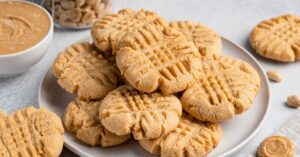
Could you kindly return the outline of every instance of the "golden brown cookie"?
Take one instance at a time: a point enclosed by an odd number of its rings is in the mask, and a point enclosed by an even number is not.
[[[169,26],[180,31],[181,32],[188,38],[188,40],[193,42],[198,49],[202,56],[218,56],[221,51],[222,47],[222,43],[220,35],[216,32],[204,25],[200,23],[195,23],[188,21],[177,21],[169,23]]]
[[[184,113],[180,120],[180,122],[176,129],[172,131],[165,135],[160,136],[159,138],[147,140],[140,140],[139,142],[142,147],[149,152],[153,154],[159,154],[163,157],[200,157],[204,156],[214,149],[218,144],[220,140],[222,135],[221,127],[218,123],[202,122]]]
[[[65,126],[67,130],[75,134],[76,138],[89,145],[94,146],[99,145],[102,147],[107,147],[117,145],[123,143],[129,139],[131,135],[118,136],[110,132],[104,128],[99,119],[99,108],[101,101],[84,101],[77,99],[71,102],[66,109],[63,120]]]
[[[273,19],[263,21],[258,24],[253,30],[250,36],[250,43],[257,53],[264,57],[278,61],[285,62],[291,62],[300,59],[300,17],[293,15],[284,15],[272,18]]]
[[[110,92],[102,101],[100,107],[99,114],[101,121],[105,128],[114,133],[118,135],[124,135],[132,133],[136,140],[156,138],[173,130],[178,125],[182,110],[181,104],[179,99],[173,95],[165,96],[159,93],[154,93],[148,94],[140,92],[128,85],[124,85]]]
[[[193,72],[199,70],[201,62],[197,48],[195,47],[193,43],[188,41],[183,34],[173,28],[167,27],[162,30],[153,25],[147,25],[132,32],[123,37],[119,44],[122,47],[116,56],[117,65],[122,74],[132,86],[140,91],[150,93],[158,89],[158,88],[166,95],[182,91],[186,89],[190,85],[193,80]]]
[[[119,73],[118,69],[108,62],[96,49],[93,45],[86,42],[74,44],[65,49],[62,53],[59,54],[53,65],[53,73],[58,79],[57,81],[59,85],[67,91],[75,95],[81,99],[89,100],[92,99],[100,99],[104,97],[107,93],[117,87],[117,81],[120,74]]]
[[[0,118],[2,118],[6,117],[6,115],[4,111],[0,110]]]
[[[64,130],[61,122],[58,116],[53,113],[48,111],[44,109],[38,109],[31,107],[29,107],[24,109],[16,111],[10,115],[4,115],[0,116],[0,156],[3,157],[53,157],[58,157],[62,151],[64,140],[63,133],[64,135]]]
[[[257,153],[258,157],[294,157],[295,155],[295,147],[293,143],[288,137],[280,136],[271,136],[264,140],[263,142],[258,149],[258,151]]]
[[[242,113],[250,107],[259,90],[260,80],[257,72],[250,65],[243,61],[235,58],[227,57],[223,56],[216,60],[207,61],[203,62],[201,72],[199,79],[196,80],[194,84],[185,91],[181,99],[184,110],[191,114],[193,116],[200,120],[204,121],[217,122],[227,120],[232,118],[236,114]]]
[[[109,15],[104,17],[103,18],[96,21],[95,22],[92,28],[91,33],[94,42],[97,47],[103,52],[108,52],[112,51],[113,54],[117,54],[116,53],[118,49],[118,43],[121,38],[127,33],[149,24],[153,24],[161,27],[166,26],[167,26],[167,23],[160,17],[155,13],[151,11],[143,10],[143,9],[136,12],[130,9],[124,9],[117,12],[119,13]]]

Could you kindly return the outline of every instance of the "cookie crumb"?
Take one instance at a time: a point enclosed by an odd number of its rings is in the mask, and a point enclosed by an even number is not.
[[[281,74],[276,71],[268,71],[267,74],[268,78],[273,81],[276,82],[281,82],[282,80],[282,78]]]
[[[291,107],[297,107],[295,108],[300,107],[300,96],[294,95],[290,95],[292,96],[288,96],[287,99],[287,105]]]

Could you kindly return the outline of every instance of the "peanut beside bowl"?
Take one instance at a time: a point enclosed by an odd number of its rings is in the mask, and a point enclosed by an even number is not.
[[[47,30],[46,34],[36,43],[29,47],[12,53],[4,54],[0,54],[0,77],[4,78],[5,77],[11,77],[19,75],[24,73],[30,69],[33,66],[45,55],[53,37],[53,22],[51,17],[49,13],[43,8],[33,3],[25,1],[21,1],[15,0],[17,1],[9,1],[9,3],[12,2],[20,2],[33,5],[37,7],[47,14],[46,18],[49,18],[50,23],[49,30]],[[4,49],[9,46],[3,47],[0,46],[0,48],[4,48]],[[21,14],[25,14],[22,10]],[[18,43],[21,44],[23,43]]]

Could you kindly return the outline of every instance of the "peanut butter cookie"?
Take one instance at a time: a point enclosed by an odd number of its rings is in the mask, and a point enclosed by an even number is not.
[[[166,95],[182,91],[186,89],[190,85],[193,80],[194,72],[198,71],[201,65],[201,60],[197,49],[193,43],[188,41],[183,34],[173,28],[167,27],[162,30],[155,26],[150,24],[140,28],[130,33],[123,37],[119,44],[121,48],[116,56],[117,65],[122,74],[132,86],[140,91],[150,93],[158,89],[158,88]]]
[[[108,92],[116,88],[118,81],[117,81],[120,74],[117,68],[108,62],[96,49],[93,45],[86,42],[74,44],[69,47],[65,49],[65,51],[59,54],[53,65],[53,73],[58,79],[57,81],[59,85],[67,91],[75,95],[81,99],[89,100],[92,99],[100,99],[104,97]]]
[[[257,53],[264,57],[278,61],[285,62],[291,62],[300,59],[300,17],[293,15],[284,15],[267,20],[260,22],[253,30],[250,37],[250,43]]]
[[[156,138],[173,130],[178,125],[182,110],[181,104],[179,99],[173,95],[165,96],[159,93],[154,93],[148,94],[140,92],[128,85],[124,85],[110,92],[102,101],[100,107],[99,113],[100,119],[105,128],[114,133],[118,135],[126,135],[132,133],[136,140]]]
[[[219,56],[220,51],[221,53],[222,44],[220,35],[206,26],[200,23],[195,23],[188,21],[175,21],[177,22],[173,22],[169,23],[169,26],[178,30],[184,34],[189,40],[193,42],[198,49],[202,56]]]
[[[58,116],[53,113],[48,111],[44,109],[37,109],[32,107],[28,107],[28,108],[16,111],[10,115],[0,114],[0,156],[3,157],[47,157],[58,157],[62,151],[64,140],[63,133],[64,135],[64,130],[61,122]]]
[[[160,17],[155,13],[150,11],[144,10],[143,9],[136,12],[130,9],[123,9],[125,10],[120,10],[118,13],[109,15],[103,18],[96,21],[95,22],[92,28],[91,33],[94,42],[97,47],[103,52],[108,52],[112,51],[113,54],[117,54],[116,53],[118,49],[118,43],[121,38],[127,33],[135,30],[149,24],[152,24],[163,27],[163,26],[167,26],[167,23]]]
[[[0,118],[2,118],[6,117],[6,115],[4,111],[0,110]]]
[[[257,157],[294,157],[295,155],[295,147],[293,143],[289,138],[282,136],[271,136],[264,140],[263,142],[258,149],[257,155],[259,156]]]
[[[193,116],[200,120],[204,121],[217,122],[227,120],[232,118],[236,114],[241,113],[250,107],[259,90],[260,80],[257,72],[250,65],[245,62],[235,58],[227,57],[222,57],[218,58],[220,59],[203,62],[200,77],[196,80],[194,84],[185,91],[181,99],[184,110],[191,114]]]
[[[160,136],[159,138],[147,140],[140,140],[139,142],[142,147],[149,152],[153,154],[159,154],[163,157],[200,157],[204,156],[214,149],[218,144],[221,138],[222,134],[221,127],[218,123],[202,122],[188,115],[184,114],[183,115],[180,120],[180,122],[176,129],[172,131],[165,135]]]
[[[110,132],[104,128],[99,119],[99,108],[101,101],[90,101],[88,102],[77,99],[71,102],[66,109],[64,116],[64,123],[67,130],[75,134],[78,139],[87,144],[93,146],[99,145],[103,147],[107,147],[117,145],[122,143],[126,141],[130,138],[130,135],[118,136]]]

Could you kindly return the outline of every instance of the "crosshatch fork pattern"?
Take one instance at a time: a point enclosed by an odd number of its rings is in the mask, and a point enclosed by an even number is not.
[[[81,64],[86,70],[87,71],[92,71],[97,68],[105,66],[110,66],[103,56],[99,54],[98,53],[94,47],[90,44],[86,42],[81,43],[75,44],[65,49],[64,53],[61,53],[61,54],[57,59],[55,71],[54,71],[57,76],[61,74],[64,69],[64,68],[68,67],[68,65],[72,64],[77,63]]]
[[[195,119],[188,115],[184,114],[181,118],[180,122],[176,129],[167,134],[160,137],[156,139],[148,140],[149,139],[139,141],[140,145],[145,149],[151,153],[156,154],[161,154],[161,156],[168,156],[168,153],[177,154],[177,156],[203,156],[210,152],[213,148],[217,146],[221,138],[221,127],[218,123],[201,122]],[[183,155],[188,154],[190,155]]]
[[[257,26],[258,28],[263,29],[270,31],[274,35],[284,41],[290,44],[293,44],[299,40],[300,40],[300,19],[298,19],[290,15],[285,15],[287,16],[282,16],[278,18],[271,19],[270,21],[266,21],[261,23]]]
[[[121,72],[132,86],[144,92],[152,92],[158,88],[165,94],[170,94],[184,90],[193,80],[193,71],[196,71],[195,67],[200,66],[200,56],[199,56],[196,48],[193,43],[187,41],[183,34],[171,28],[166,28],[162,30],[152,25],[148,25],[139,29],[132,33],[125,36],[120,43],[123,47],[116,56],[117,60],[117,64]],[[152,80],[146,80],[147,77]]]
[[[96,49],[93,45],[86,42],[74,44],[67,48],[63,52],[59,54],[53,66],[53,71],[54,75],[58,78],[58,83],[66,90],[71,93],[75,94],[79,97],[83,99],[100,99],[104,97],[107,93],[117,87],[118,77],[120,74],[116,67],[109,63]]]
[[[209,56],[218,57],[221,51],[222,45],[221,38],[219,34],[202,24],[188,21],[174,21],[176,22],[171,22],[170,21],[169,26],[180,31],[181,32],[186,36],[188,40],[193,42],[198,49],[199,53],[203,56]]]
[[[122,135],[132,133],[136,139],[155,138],[165,133],[170,131],[176,127],[179,121],[179,117],[181,116],[181,104],[178,98],[172,95],[170,96],[163,96],[162,94],[158,93],[147,94],[139,92],[128,85],[124,85],[111,92],[103,99],[101,104],[99,113],[102,124],[110,131],[118,135]],[[118,124],[113,124],[114,121],[118,121]]]
[[[269,20],[263,21],[257,25],[254,29],[251,34],[250,41],[251,45],[255,48],[258,53],[268,58],[277,60],[279,61],[288,62],[300,59],[300,18],[294,15],[281,15],[283,16],[276,17]]]
[[[251,106],[253,101],[255,97],[258,92],[260,84],[259,77],[257,73],[251,66],[244,62],[240,60],[228,57],[221,57],[219,60],[203,64],[201,75],[194,85],[191,86],[183,95],[181,99],[182,100],[183,108],[192,115],[197,118],[204,121],[210,121],[215,122],[222,121],[230,119],[235,115],[245,111]]]
[[[115,14],[109,15],[103,18],[96,21],[92,29],[92,36],[94,40],[96,46],[103,52],[108,52],[112,51],[113,54],[117,54],[116,53],[118,49],[118,42],[126,33],[131,32],[139,28],[149,24],[154,24],[159,26],[163,26],[167,25],[165,21],[155,13],[150,11],[144,10],[143,9],[136,12],[130,9],[124,9]]]
[[[28,156],[42,157],[46,156],[51,157],[55,157],[59,156],[63,146],[63,127],[58,117],[52,113],[49,112],[42,109],[36,109],[31,107],[23,110],[17,111],[11,115],[7,116],[0,116],[0,156],[3,157],[30,157]]]

